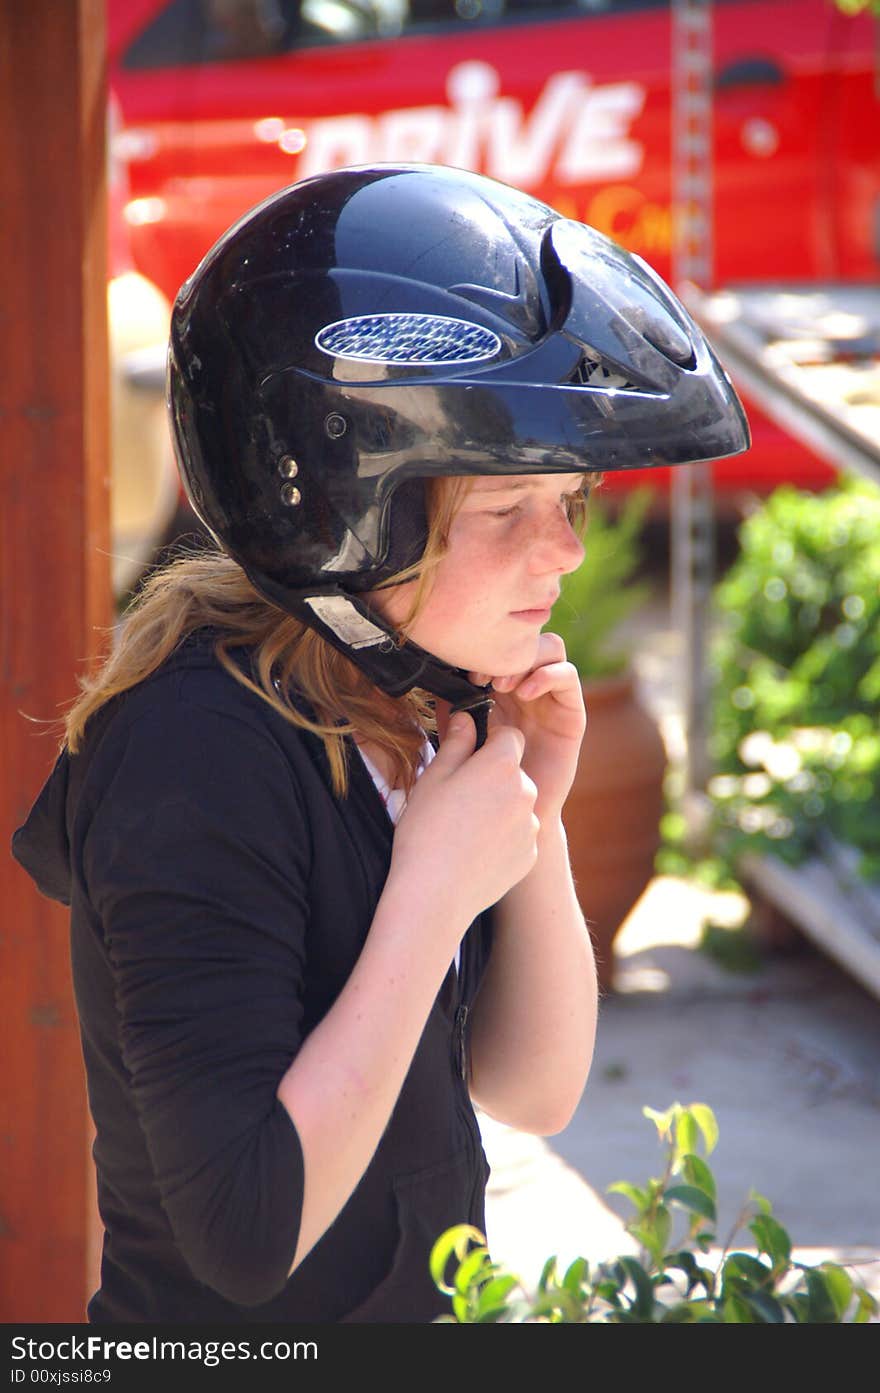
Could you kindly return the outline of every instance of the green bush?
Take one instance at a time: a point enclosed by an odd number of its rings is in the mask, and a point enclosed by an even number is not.
[[[639,1255],[624,1255],[592,1266],[580,1257],[560,1273],[554,1256],[545,1263],[536,1291],[529,1294],[518,1278],[491,1261],[484,1235],[470,1225],[456,1226],[440,1236],[431,1254],[431,1272],[437,1287],[450,1298],[451,1311],[438,1323],[867,1323],[878,1311],[876,1300],[841,1265],[827,1262],[811,1266],[792,1260],[792,1242],[765,1197],[752,1192],[714,1267],[706,1254],[715,1243],[716,1183],[706,1158],[717,1144],[718,1128],[712,1109],[702,1104],[674,1105],[662,1113],[645,1108],[667,1150],[663,1174],[640,1187],[622,1181],[609,1188],[630,1200],[636,1213],[625,1227],[639,1245]],[[731,1247],[735,1235],[745,1228],[752,1236],[754,1253]],[[675,1236],[677,1216],[684,1223],[684,1233]],[[448,1281],[446,1274],[452,1262],[456,1266]]]
[[[789,486],[778,489],[740,529],[740,555],[715,591],[719,628],[712,650],[715,678],[711,755],[719,774],[710,785],[720,838],[734,860],[743,849],[769,850],[791,864],[799,864],[830,836],[859,850],[861,875],[871,879],[880,874],[880,488],[864,480],[848,479],[823,494],[802,493]]]

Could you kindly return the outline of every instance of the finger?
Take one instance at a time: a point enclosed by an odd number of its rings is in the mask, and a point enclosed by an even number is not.
[[[441,770],[446,767],[456,768],[470,756],[476,743],[476,723],[468,712],[462,711],[451,715],[438,751],[434,759],[425,771],[424,777],[441,760]]]
[[[447,701],[440,698],[436,699],[435,714],[437,732],[441,744],[445,740],[447,728],[451,717],[451,704]]]
[[[577,671],[572,664],[565,662],[548,664],[532,671],[511,694],[524,701],[531,701],[551,693],[561,704],[575,706],[582,702],[581,684]]]
[[[549,664],[567,661],[564,642],[560,636],[553,633],[542,633],[539,637],[536,660],[531,667],[516,674],[503,675],[492,680],[493,689],[500,691],[512,691],[533,672]]]
[[[535,667],[550,661],[564,661],[566,657],[565,643],[561,636],[552,632],[542,632],[539,638],[538,651],[539,657]]]
[[[522,731],[515,725],[501,725],[490,730],[484,750],[490,746],[493,753],[506,753],[508,747],[511,748],[518,763],[521,763],[525,750],[525,737]]]

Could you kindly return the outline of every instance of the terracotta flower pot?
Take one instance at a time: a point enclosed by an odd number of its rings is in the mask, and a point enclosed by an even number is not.
[[[583,689],[588,721],[575,780],[563,813],[574,879],[581,907],[594,940],[601,990],[612,991],[614,974],[613,941],[621,925],[653,875],[654,860],[659,844],[667,756],[659,725],[638,697],[632,670],[615,677],[583,681]]]

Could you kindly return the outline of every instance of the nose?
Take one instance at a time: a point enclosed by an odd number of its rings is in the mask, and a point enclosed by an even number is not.
[[[565,514],[558,511],[550,522],[546,522],[536,529],[531,547],[530,568],[535,574],[546,574],[550,572],[564,574],[572,572],[578,568],[585,555],[584,545]]]

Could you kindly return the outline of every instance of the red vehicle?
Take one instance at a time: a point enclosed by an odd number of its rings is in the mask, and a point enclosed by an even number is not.
[[[108,0],[111,80],[124,119],[116,147],[128,164],[132,199],[126,210],[136,264],[171,297],[215,239],[237,216],[274,190],[311,173],[355,162],[418,160],[472,168],[523,188],[566,214],[595,225],[671,277],[671,10],[659,0]],[[870,16],[845,17],[830,0],[715,0],[714,11],[714,256],[716,285],[876,280],[880,258],[880,101],[877,96],[875,27]],[[747,455],[715,466],[719,496],[767,490],[784,478],[812,487],[829,481],[833,473],[753,410],[754,447]],[[642,481],[617,475],[612,487]],[[652,482],[662,488],[664,471],[652,471]]]

